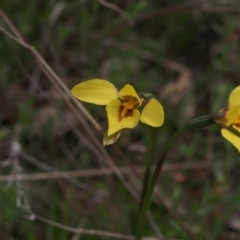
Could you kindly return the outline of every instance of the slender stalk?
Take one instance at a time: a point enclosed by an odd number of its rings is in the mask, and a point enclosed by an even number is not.
[[[142,238],[142,231],[144,222],[144,218],[146,214],[154,188],[156,184],[158,177],[163,165],[165,159],[167,155],[168,151],[171,147],[175,139],[185,130],[186,126],[184,126],[184,127],[175,132],[175,133],[170,139],[166,147],[160,157],[152,177],[150,180],[146,193],[144,196],[144,197],[140,212],[137,225],[136,238],[134,239],[139,240],[143,239]]]
[[[150,135],[148,151],[147,157],[145,163],[145,169],[144,180],[142,190],[140,206],[139,210],[139,214],[140,214],[142,207],[143,203],[147,190],[147,189],[149,182],[151,172],[151,168],[153,157],[155,142],[156,138],[156,134],[157,130],[155,128],[151,127],[151,131]]]
[[[144,197],[139,216],[137,226],[136,236],[135,240],[141,240],[142,236],[142,230],[144,222],[144,218],[146,214],[151,198],[154,188],[156,184],[164,162],[166,158],[168,152],[176,138],[186,129],[196,129],[208,126],[214,124],[214,115],[208,115],[200,117],[194,119],[190,121],[183,127],[174,133],[174,135],[169,139],[168,143],[160,157],[157,164],[154,172],[150,180],[145,195],[144,193]],[[191,236],[192,239],[197,239],[188,231],[187,231]],[[232,128],[228,130],[232,131]],[[180,224],[183,226],[185,225]],[[186,229],[185,226],[184,229]]]

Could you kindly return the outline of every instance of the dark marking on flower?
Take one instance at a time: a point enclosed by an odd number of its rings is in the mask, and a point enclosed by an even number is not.
[[[238,124],[234,124],[234,126],[240,129],[240,123],[236,123]]]
[[[238,115],[234,120],[232,124],[237,128],[240,129],[240,116]]]
[[[118,118],[119,123],[123,118],[131,117],[133,114],[133,109],[129,109],[122,105],[119,106],[118,115],[119,117]]]
[[[126,95],[122,97],[126,100],[125,101],[129,102],[127,101],[129,101],[133,98],[135,98],[129,95]]]

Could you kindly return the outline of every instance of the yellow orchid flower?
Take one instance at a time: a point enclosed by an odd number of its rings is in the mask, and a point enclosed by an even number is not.
[[[215,121],[220,125],[223,127],[221,131],[222,136],[230,142],[240,151],[240,136],[239,138],[240,130],[240,86],[237,86],[231,93],[229,97],[228,105],[226,108],[219,112],[219,116]]]
[[[99,105],[106,105],[106,108],[108,120],[108,129],[104,137],[104,145],[112,144],[117,140],[121,133],[121,130],[125,128],[132,128],[136,127],[139,122],[139,120],[143,123],[147,124],[154,127],[158,127],[162,125],[164,121],[164,111],[162,106],[157,100],[153,98],[149,99],[145,99],[145,94],[138,94],[132,86],[128,84],[126,85],[119,91],[116,88],[112,83],[106,80],[100,79],[93,79],[91,80],[85,81],[73,87],[71,91],[74,96],[82,101],[91,103]],[[142,105],[144,107],[141,114],[139,109]]]

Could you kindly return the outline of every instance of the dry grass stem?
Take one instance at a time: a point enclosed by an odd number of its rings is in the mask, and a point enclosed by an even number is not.
[[[35,218],[36,219],[55,227],[56,227],[69,232],[83,234],[99,236],[108,237],[116,239],[127,240],[133,240],[136,238],[133,236],[131,236],[123,234],[110,232],[97,230],[89,229],[82,229],[69,227],[50,220],[40,216],[33,213]],[[161,238],[147,237],[143,237],[142,240],[166,240],[168,239],[163,237]],[[171,240],[173,240],[172,238]]]
[[[58,171],[53,169],[52,168],[50,173],[45,173],[47,172],[42,173],[13,175],[14,174],[8,175],[0,175],[0,182],[11,181],[11,180],[26,181],[34,181],[54,179],[65,179],[79,177],[83,178],[84,177],[97,177],[116,174],[116,172],[111,168],[102,168],[100,169],[90,169],[84,170],[64,171]],[[169,164],[165,164],[163,168],[163,171],[177,171],[190,169],[203,168],[207,168],[211,166],[209,161],[206,161],[202,162],[183,163]],[[132,174],[132,169],[129,167],[123,167],[118,170],[123,174]],[[135,170],[140,173],[144,173],[144,167],[136,167],[135,165]],[[155,165],[151,167],[154,169]]]
[[[116,12],[131,26],[135,25],[134,24],[134,21],[126,12],[116,5],[112,3],[110,3],[104,0],[98,0],[99,3],[103,5],[103,6],[112,10]]]
[[[193,6],[193,4],[189,4],[185,6],[177,6],[164,8],[158,9],[154,11],[145,13],[138,17],[137,17],[135,21],[138,22],[144,21],[148,19],[156,17],[160,15],[164,15],[181,14],[187,14],[185,13],[194,14],[206,14],[223,13],[238,14],[240,13],[240,9],[238,7],[234,7],[208,6],[210,5],[203,6],[205,5],[199,6]]]

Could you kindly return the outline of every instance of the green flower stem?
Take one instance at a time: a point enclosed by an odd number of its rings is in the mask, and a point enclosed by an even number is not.
[[[214,120],[214,115],[208,115],[200,117],[191,120],[183,127],[174,133],[174,135],[169,139],[168,143],[160,157],[154,172],[149,182],[151,161],[153,153],[153,147],[149,147],[149,152],[148,159],[146,165],[146,169],[142,196],[141,200],[140,211],[138,219],[136,235],[136,240],[141,240],[145,215],[146,215],[153,191],[156,184],[164,162],[166,158],[168,152],[176,138],[185,130],[188,129],[197,129],[211,125],[215,123]],[[233,132],[232,128],[229,130]],[[154,145],[154,142],[150,143]]]
[[[136,237],[135,239],[137,240],[141,240],[142,236],[142,232],[143,228],[144,218],[146,214],[154,188],[158,179],[159,174],[163,165],[165,159],[167,155],[168,151],[171,147],[174,141],[187,127],[188,126],[184,126],[184,127],[178,130],[170,139],[165,149],[161,155],[156,167],[147,189],[145,194],[144,195],[144,199],[142,200],[142,204],[138,220],[137,226]]]
[[[151,130],[149,142],[148,152],[145,164],[145,172],[143,186],[142,190],[140,206],[139,211],[139,215],[140,213],[142,208],[143,202],[144,199],[146,194],[149,182],[151,172],[151,168],[153,157],[155,143],[156,137],[156,132],[157,132],[156,128],[151,127],[150,131]]]

